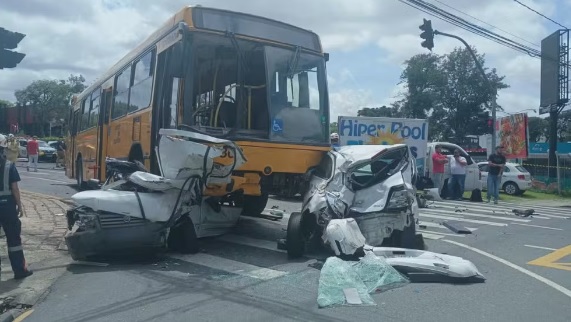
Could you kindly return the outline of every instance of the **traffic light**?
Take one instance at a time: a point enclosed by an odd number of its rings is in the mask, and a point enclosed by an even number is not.
[[[428,49],[432,51],[432,49],[434,46],[433,40],[434,38],[434,32],[432,28],[431,21],[429,20],[423,19],[423,24],[418,28],[422,30],[420,37],[425,40],[421,43],[421,46]]]
[[[18,44],[26,35],[16,32],[12,32],[0,27],[0,69],[7,68],[14,68],[22,61],[25,56],[25,54],[20,53],[9,50],[17,48]]]

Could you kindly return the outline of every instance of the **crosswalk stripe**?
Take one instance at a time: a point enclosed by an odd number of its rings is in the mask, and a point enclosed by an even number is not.
[[[435,234],[435,235],[448,236],[458,237],[462,238],[466,236],[462,234],[453,234],[437,232],[422,230],[417,230],[420,232],[424,235],[424,233]]]
[[[446,216],[430,214],[422,213],[421,212],[420,216],[423,217],[448,220],[455,221],[460,221],[473,223],[492,226],[503,227],[508,226],[508,224],[479,220],[468,219],[466,218],[460,217]]]
[[[262,280],[269,280],[287,275],[288,272],[270,269],[249,264],[212,255],[201,253],[198,254],[190,255],[175,254],[169,255],[169,257],[186,262],[219,270],[234,274],[240,275]]]
[[[277,248],[277,241],[275,242],[253,238],[248,237],[234,234],[228,234],[220,236],[216,240],[221,240],[229,243],[233,243],[248,246],[279,252],[285,253],[286,251]]]
[[[431,232],[432,233],[422,233],[423,238],[433,240],[437,240],[442,239],[446,236],[440,235],[438,235]]]
[[[563,215],[570,212],[571,208],[568,212],[563,209],[559,209],[555,207],[539,207],[531,205],[519,204],[514,204],[500,203],[499,205],[487,204],[477,204],[465,202],[455,202],[445,201],[434,203],[440,206],[442,205],[446,205],[449,207],[456,206],[460,207],[464,207],[472,209],[482,209],[497,210],[501,209],[510,212],[514,209],[534,209],[539,215],[549,217],[561,219],[568,219],[571,217]]]
[[[504,214],[508,216],[514,216],[513,211],[512,213],[513,208],[495,207],[491,207],[468,205],[460,205],[456,206],[448,205],[440,205],[439,203],[438,208],[457,209],[465,209],[478,212],[489,213],[500,213]],[[533,216],[536,217],[540,217],[538,216]]]
[[[544,226],[528,224],[518,223],[512,223],[515,225],[525,226],[530,227],[546,229],[553,230],[563,231],[564,229],[557,228]]]
[[[442,225],[438,223],[432,222],[423,221],[419,221],[419,223],[417,224],[432,228],[437,228],[442,229],[449,230],[449,228]],[[472,231],[472,232],[477,230],[477,228],[471,228],[465,227],[469,230]]]
[[[531,220],[516,218],[515,217],[513,218],[494,215],[477,214],[465,211],[466,212],[459,212],[443,210],[429,209],[423,208],[420,212],[425,212],[438,214],[440,213],[454,215],[468,216],[479,217],[494,219],[499,220],[507,220],[517,222],[530,222]]]

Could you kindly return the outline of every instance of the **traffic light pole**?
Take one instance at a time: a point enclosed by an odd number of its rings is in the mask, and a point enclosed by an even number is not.
[[[491,110],[493,126],[492,127],[492,152],[497,145],[496,138],[496,121],[497,115],[496,117],[497,107],[496,98],[497,94],[494,87],[493,88],[482,66],[478,60],[475,54],[467,42],[460,37],[454,35],[441,32],[434,30],[434,35],[440,35],[456,39],[462,42],[468,50],[472,57],[477,67],[481,73],[484,80],[493,93],[492,101],[492,105],[491,109],[488,102],[484,102],[487,109]]]

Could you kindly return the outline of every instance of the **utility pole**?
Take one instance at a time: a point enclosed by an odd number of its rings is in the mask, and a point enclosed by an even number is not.
[[[475,54],[467,42],[460,37],[454,35],[441,32],[432,29],[431,21],[429,20],[423,19],[423,24],[418,28],[423,31],[420,36],[424,40],[421,44],[421,46],[428,49],[432,51],[434,45],[433,41],[434,35],[440,35],[456,39],[463,43],[470,53],[479,71],[480,71],[485,82],[493,93],[492,102],[491,108],[486,100],[484,103],[487,109],[491,111],[492,115],[492,149],[495,149],[497,143],[496,140],[496,123],[497,101],[496,103],[497,96],[497,92],[495,87],[493,87],[486,74],[483,68],[477,58]]]

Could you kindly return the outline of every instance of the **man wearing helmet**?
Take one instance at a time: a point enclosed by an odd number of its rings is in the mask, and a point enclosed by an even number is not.
[[[15,279],[22,279],[32,275],[31,271],[27,269],[21,241],[21,222],[19,218],[22,216],[22,208],[19,188],[18,183],[20,179],[15,163],[8,160],[5,155],[5,150],[8,145],[6,137],[0,134],[0,225],[3,229],[6,236],[8,249],[8,253]]]
[[[330,139],[332,147],[336,148],[340,146],[339,143],[339,135],[337,133],[333,133],[330,135]]]

